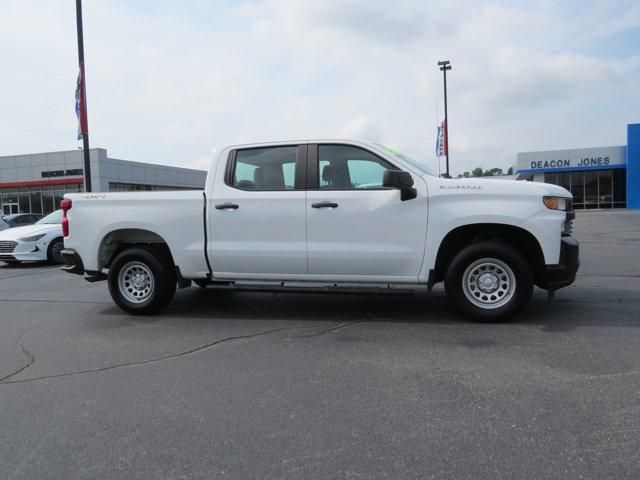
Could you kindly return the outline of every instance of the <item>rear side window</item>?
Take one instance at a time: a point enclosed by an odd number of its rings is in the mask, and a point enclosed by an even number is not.
[[[282,147],[274,147],[237,150],[231,176],[231,186],[245,190],[255,190],[270,191],[291,190],[295,189],[297,146],[286,146]]]
[[[15,226],[16,225],[28,225],[32,223],[31,216],[29,215],[21,215],[23,216],[16,217],[14,221]]]
[[[319,145],[318,150],[318,168],[319,188],[330,190],[355,190],[378,189],[383,188],[382,180],[385,170],[395,169],[392,165],[366,150],[357,147],[342,145]]]

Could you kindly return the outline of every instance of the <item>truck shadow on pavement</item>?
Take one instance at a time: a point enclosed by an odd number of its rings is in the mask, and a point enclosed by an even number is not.
[[[45,262],[35,262],[37,261],[30,262],[10,263],[6,263],[0,260],[0,270],[28,270],[37,268],[48,267],[54,267],[57,265],[51,265]]]
[[[184,319],[209,322],[218,320],[271,322],[276,321],[321,322],[370,322],[396,324],[455,324],[482,325],[471,322],[462,316],[449,301],[441,287],[436,287],[432,293],[418,292],[413,295],[359,295],[221,292],[212,290],[191,288],[178,291],[172,303],[158,315],[147,317],[132,317],[136,323],[152,323],[169,319]],[[611,290],[596,296],[589,289],[575,288],[559,292],[554,300],[548,302],[546,291],[536,290],[528,307],[510,322],[484,324],[492,326],[527,325],[543,327],[545,331],[570,331],[581,326],[640,326],[636,318],[634,301],[635,291]],[[102,313],[108,315],[124,315],[116,306],[105,309]]]

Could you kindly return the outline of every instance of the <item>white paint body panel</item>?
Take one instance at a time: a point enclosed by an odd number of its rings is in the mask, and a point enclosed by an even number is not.
[[[224,179],[225,162],[220,162],[214,185],[214,195],[208,197],[208,212],[210,247],[213,271],[218,278],[233,277],[234,274],[285,275],[305,274],[307,269],[305,198],[305,191],[246,191],[233,188],[225,184]],[[230,203],[240,206],[235,210],[218,210],[215,205]]]
[[[555,185],[520,181],[473,179],[447,180],[425,175],[374,145],[354,140],[316,140],[312,143],[343,143],[369,149],[412,175],[418,195],[416,199],[401,202],[399,190],[336,191],[317,190],[272,192],[239,190],[225,185],[224,176],[229,152],[236,148],[257,147],[311,143],[299,141],[236,145],[214,150],[206,186],[206,228],[204,224],[204,195],[200,191],[73,194],[65,195],[74,202],[69,217],[71,234],[65,241],[65,247],[78,250],[86,270],[100,270],[99,250],[105,236],[115,230],[132,228],[150,231],[163,238],[184,278],[205,278],[210,274],[213,279],[337,282],[426,283],[443,239],[455,228],[470,224],[492,223],[516,226],[529,231],[540,243],[546,264],[558,264],[560,239],[565,213],[548,210],[542,203],[542,196],[549,195],[571,197],[569,192]],[[335,209],[313,209],[310,204],[320,201],[334,201],[340,205]],[[239,205],[238,210],[216,210],[215,204],[234,203]],[[210,273],[205,256],[205,247],[211,264]]]
[[[100,246],[108,234],[121,229],[136,229],[145,230],[159,235],[168,245],[176,265],[180,267],[182,274],[191,278],[205,278],[208,271],[204,254],[203,191],[159,191],[151,192],[96,193],[65,194],[65,198],[72,199],[72,207],[68,214],[70,229],[70,234],[65,240],[65,247],[75,249],[83,259],[85,270],[97,271],[102,268],[98,260]]]
[[[400,282],[417,282],[423,257],[427,225],[427,209],[428,201],[426,184],[422,178],[416,177],[414,185],[418,191],[418,198],[402,203],[399,190],[330,191],[320,190],[307,192],[308,274],[335,277],[347,276],[369,281],[368,276],[390,278]],[[312,204],[324,201],[338,203],[338,208],[312,208]]]
[[[469,179],[443,179],[426,176],[425,179],[429,186],[430,197],[429,228],[425,253],[425,260],[421,274],[422,281],[428,277],[428,271],[434,268],[437,254],[441,243],[449,232],[461,226],[483,223],[503,224],[523,228],[531,233],[540,243],[546,265],[558,264],[560,251],[560,239],[565,217],[564,212],[548,210],[541,201],[544,196],[554,196],[571,197],[570,193],[563,188],[555,185],[534,182],[475,178]]]

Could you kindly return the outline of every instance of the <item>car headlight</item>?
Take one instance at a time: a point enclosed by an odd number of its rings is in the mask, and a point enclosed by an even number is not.
[[[35,242],[43,238],[46,234],[47,233],[42,233],[44,234],[38,234],[30,236],[19,238],[19,241],[24,242]]]
[[[567,198],[562,197],[544,196],[543,201],[544,205],[548,208],[554,210],[566,211],[567,207]]]

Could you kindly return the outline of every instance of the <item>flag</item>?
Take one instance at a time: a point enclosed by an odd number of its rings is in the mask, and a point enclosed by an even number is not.
[[[75,93],[75,112],[78,119],[77,138],[78,140],[82,139],[83,135],[87,134],[88,128],[87,129],[86,106],[86,97],[84,81],[84,66],[81,62],[77,80],[77,85]]]
[[[437,130],[436,152],[436,156],[440,157],[447,155],[447,149],[448,147],[446,143],[445,133],[447,126],[446,121],[446,117],[438,127]]]

